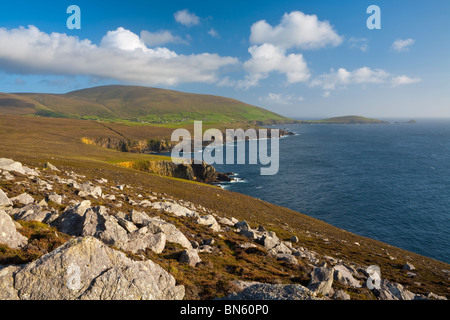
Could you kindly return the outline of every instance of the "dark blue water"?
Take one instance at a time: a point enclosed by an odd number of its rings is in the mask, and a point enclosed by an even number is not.
[[[214,165],[219,172],[237,172],[244,182],[224,185],[227,189],[249,195],[314,217],[340,228],[445,262],[450,263],[450,121],[423,121],[413,124],[355,125],[287,125],[281,126],[298,134],[280,139],[280,165],[278,175],[261,177],[259,165]]]

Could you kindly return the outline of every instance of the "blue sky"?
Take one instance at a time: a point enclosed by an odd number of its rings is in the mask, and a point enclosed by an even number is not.
[[[111,84],[133,84],[232,97],[288,116],[300,118],[316,118],[355,114],[372,117],[391,118],[450,117],[450,1],[444,1],[253,1],[109,1],[60,0],[43,2],[21,1],[2,3],[0,14],[0,92],[34,92],[63,93],[81,88]],[[368,6],[374,4],[381,8],[381,30],[369,30],[366,25]],[[73,3],[81,8],[81,30],[68,29],[66,8]]]

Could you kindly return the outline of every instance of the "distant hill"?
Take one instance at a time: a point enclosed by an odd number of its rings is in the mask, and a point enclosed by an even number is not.
[[[351,115],[349,116],[345,116],[329,118],[321,120],[311,121],[301,121],[301,123],[312,124],[377,124],[388,123],[388,122],[376,119],[373,119],[360,116]]]
[[[205,122],[242,122],[262,124],[268,124],[292,122],[290,119],[264,109],[233,99],[218,96],[187,93],[170,90],[146,87],[113,85],[84,89],[62,94],[23,93],[9,94],[0,92],[0,114],[29,115],[63,118],[88,119],[99,119],[108,121],[146,123],[166,125],[177,124],[201,120]]]

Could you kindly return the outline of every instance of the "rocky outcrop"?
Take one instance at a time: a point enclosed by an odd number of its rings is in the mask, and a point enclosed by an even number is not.
[[[216,220],[213,215],[204,215],[199,217],[198,216],[197,223],[208,226],[210,228],[215,231],[219,231],[220,230],[220,226]]]
[[[0,277],[3,289],[0,293],[0,299],[47,300],[120,300],[157,300],[182,299],[184,295],[184,286],[176,286],[176,280],[159,266],[151,261],[132,261],[122,253],[108,247],[100,241],[92,237],[83,237],[70,240],[64,245],[21,268],[12,267],[0,270]]]
[[[0,170],[17,172],[18,173],[31,176],[35,176],[39,175],[39,172],[22,165],[22,163],[11,160],[13,159],[0,158]]]
[[[273,284],[264,284],[255,284],[248,286],[244,289],[237,293],[233,293],[228,296],[223,299],[225,300],[319,300],[313,292],[303,286],[296,284],[289,285]]]
[[[5,244],[11,248],[17,249],[23,247],[28,243],[28,239],[20,234],[17,230],[13,220],[4,210],[0,210],[0,244]]]
[[[8,196],[4,193],[2,189],[0,189],[0,210],[13,205],[12,201],[8,198]]]
[[[333,283],[333,276],[334,272],[332,268],[316,267],[311,274],[311,279],[308,285],[308,287],[311,291],[325,296],[333,293],[332,285]]]
[[[184,263],[188,264],[193,267],[195,267],[199,262],[200,264],[201,260],[198,254],[198,250],[196,249],[191,249],[189,250],[184,250],[181,254],[178,260],[180,263]]]

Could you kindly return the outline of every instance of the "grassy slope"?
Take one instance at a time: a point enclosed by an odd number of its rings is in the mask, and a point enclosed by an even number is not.
[[[268,123],[288,122],[292,120],[258,107],[247,104],[237,100],[217,96],[186,93],[163,89],[133,86],[104,86],[80,90],[64,94],[44,94],[32,93],[0,94],[0,113],[7,114],[38,115],[52,117],[95,119],[100,119],[114,122],[149,123],[169,127],[176,125],[191,123],[195,120],[201,120],[208,123],[227,122],[249,122],[260,121]]]
[[[294,234],[298,236],[302,245],[321,254],[325,254],[365,265],[380,265],[384,278],[407,285],[412,292],[425,293],[430,291],[443,295],[450,296],[448,276],[441,269],[450,270],[450,265],[409,252],[383,243],[347,232],[297,212],[237,193],[211,186],[158,176],[116,166],[114,162],[120,161],[149,159],[150,155],[122,153],[94,146],[82,144],[76,136],[89,132],[93,134],[103,134],[104,126],[94,126],[91,122],[78,120],[19,117],[15,116],[0,117],[0,156],[14,159],[28,165],[42,167],[47,160],[65,170],[72,170],[92,178],[104,177],[110,181],[116,181],[122,184],[138,185],[145,190],[168,194],[179,199],[186,199],[193,203],[215,211],[224,216],[247,220],[253,226],[263,225],[276,232],[280,237],[287,239]],[[417,277],[410,279],[402,269],[405,260],[411,262],[417,269]],[[215,268],[215,275],[220,274],[222,270]],[[204,276],[211,274],[209,267]],[[394,256],[396,260],[391,260],[388,256]],[[354,245],[357,241],[361,246]],[[204,275],[198,274],[199,279]],[[194,277],[189,281],[195,281]]]

